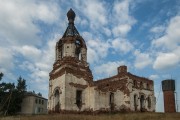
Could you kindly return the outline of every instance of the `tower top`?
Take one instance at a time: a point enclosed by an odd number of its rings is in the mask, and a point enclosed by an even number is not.
[[[63,38],[71,36],[71,37],[74,36],[79,36],[80,35],[75,26],[74,25],[75,16],[76,16],[75,12],[70,8],[70,9],[67,13],[67,17],[69,21],[68,27],[67,28],[63,36]]]
[[[75,13],[72,9],[71,7],[70,9],[67,13],[67,18],[68,16],[69,23],[73,23],[75,19],[76,14]]]

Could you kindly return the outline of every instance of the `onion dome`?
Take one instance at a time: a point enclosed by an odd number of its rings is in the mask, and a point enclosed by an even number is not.
[[[71,9],[67,12],[67,18],[68,16],[69,23],[74,22],[75,16],[76,16],[75,12]]]

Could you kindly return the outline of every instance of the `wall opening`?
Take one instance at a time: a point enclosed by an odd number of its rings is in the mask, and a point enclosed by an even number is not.
[[[79,109],[81,109],[82,105],[82,90],[77,90],[76,93],[76,104]]]
[[[136,87],[137,85],[137,84],[136,80],[133,80],[133,87]]]
[[[143,89],[143,82],[140,82],[140,88]]]
[[[77,57],[80,61],[81,59],[81,44],[79,40],[76,40],[75,43],[76,47],[75,49],[75,53],[76,59]]]
[[[114,93],[110,93],[109,101],[111,102],[109,102],[110,106],[110,110],[113,111],[114,109]]]
[[[151,100],[150,95],[147,99],[148,105],[149,110],[151,107]]]
[[[149,91],[150,87],[149,89],[149,84],[147,82],[147,88]]]
[[[137,95],[134,95],[134,110],[137,111]]]
[[[54,102],[55,108],[55,112],[59,112],[60,108],[59,94],[59,90],[56,90],[54,96]]]
[[[141,95],[140,98],[140,111],[143,112],[144,110],[144,95]]]

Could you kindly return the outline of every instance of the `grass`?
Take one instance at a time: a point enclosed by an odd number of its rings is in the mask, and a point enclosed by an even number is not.
[[[0,117],[0,120],[180,120],[180,113],[121,113],[117,114],[105,114],[93,115],[75,114],[59,114],[43,115],[39,115],[21,116],[14,116],[4,117]]]

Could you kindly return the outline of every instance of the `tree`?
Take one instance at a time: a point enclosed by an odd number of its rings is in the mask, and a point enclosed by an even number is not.
[[[2,79],[3,75],[2,71],[0,74],[0,81]]]
[[[17,81],[18,81],[18,82],[16,87],[19,92],[23,92],[26,91],[26,81],[23,79],[22,79],[21,75]]]
[[[0,112],[4,113],[4,115],[11,115],[15,114],[20,111],[21,107],[21,104],[25,94],[26,90],[26,80],[21,78],[20,76],[17,80],[17,84],[15,87],[14,83],[4,83],[4,82],[0,84],[0,98],[2,101],[0,103],[1,109],[0,107]]]

